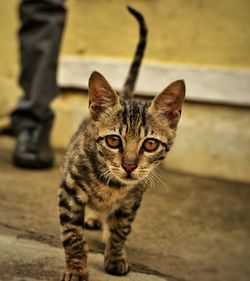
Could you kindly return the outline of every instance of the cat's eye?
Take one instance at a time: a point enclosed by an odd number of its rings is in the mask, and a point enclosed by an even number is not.
[[[122,144],[122,142],[119,136],[115,135],[109,135],[105,137],[106,144],[110,147],[113,148],[119,148]]]
[[[145,151],[150,152],[152,152],[156,150],[159,146],[160,142],[158,140],[151,138],[147,139],[146,139],[143,144],[143,149],[144,147]]]

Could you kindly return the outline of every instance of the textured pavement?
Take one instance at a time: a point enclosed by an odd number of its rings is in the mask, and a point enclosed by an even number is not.
[[[91,281],[111,281],[115,280],[126,281],[159,281],[163,280],[176,281],[248,281],[250,274],[250,186],[246,184],[192,176],[167,171],[163,167],[160,172],[161,179],[152,190],[147,193],[137,217],[133,225],[133,229],[128,242],[128,256],[133,268],[127,277],[114,277],[107,274],[103,271],[103,246],[101,240],[101,232],[87,231],[87,237],[90,251],[89,264]],[[15,141],[11,137],[0,136],[0,280],[11,281],[59,280],[60,273],[63,267],[63,251],[61,246],[57,207],[57,190],[60,180],[60,171],[59,167],[63,157],[63,152],[56,152],[56,164],[53,169],[45,171],[34,171],[18,169],[11,165],[11,156]]]

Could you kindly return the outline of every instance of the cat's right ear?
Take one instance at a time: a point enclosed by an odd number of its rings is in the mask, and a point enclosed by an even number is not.
[[[112,88],[106,79],[99,73],[95,71],[91,75],[89,79],[89,104],[90,112],[94,120],[97,120],[100,115],[105,111],[109,110],[110,109],[118,109],[122,106],[120,104],[118,95],[116,93]]]
[[[152,114],[159,114],[164,116],[168,119],[170,127],[175,128],[179,120],[180,119],[182,106],[184,101],[186,88],[183,80],[177,80],[168,86],[159,94],[155,97],[148,111]]]

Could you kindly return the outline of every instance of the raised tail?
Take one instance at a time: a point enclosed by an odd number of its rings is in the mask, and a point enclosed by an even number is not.
[[[147,27],[143,17],[141,13],[129,6],[127,6],[129,12],[135,17],[139,24],[140,28],[140,35],[136,50],[134,55],[133,60],[128,73],[121,95],[123,98],[128,99],[132,97],[139,70],[143,57],[146,45],[147,33]]]

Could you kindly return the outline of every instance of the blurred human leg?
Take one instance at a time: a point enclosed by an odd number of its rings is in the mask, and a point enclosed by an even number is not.
[[[21,70],[20,77],[20,84],[23,90],[23,94],[12,114],[12,126],[17,138],[16,148],[14,154],[14,163],[19,166],[33,168],[45,168],[51,166],[53,159],[53,154],[49,142],[49,137],[54,115],[49,105],[58,92],[56,81],[57,64],[61,40],[63,32],[66,14],[64,4],[64,0],[22,0],[20,6],[20,11],[21,27],[19,31],[20,51],[20,66]]]

